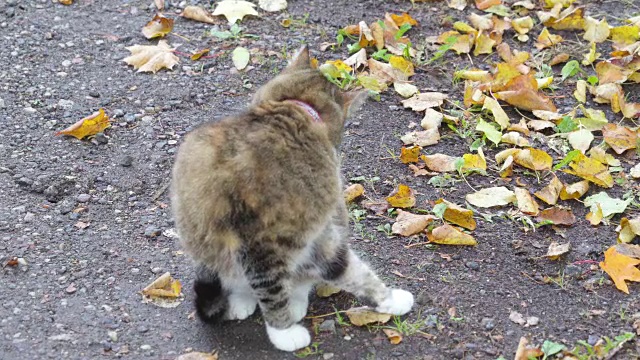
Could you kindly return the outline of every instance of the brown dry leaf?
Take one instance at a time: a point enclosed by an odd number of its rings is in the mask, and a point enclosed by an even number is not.
[[[169,272],[166,272],[155,280],[141,291],[143,295],[150,297],[154,297],[175,298],[179,297],[181,293],[181,283],[177,280],[172,278]]]
[[[322,283],[316,286],[316,295],[321,298],[326,298],[338,293],[342,290],[341,289],[330,285],[325,283]]]
[[[640,271],[636,266],[640,263],[640,259],[636,259],[620,254],[614,245],[604,252],[605,257],[604,261],[599,263],[601,269],[605,271],[612,279],[618,289],[628,294],[629,294],[628,286],[624,280],[640,282]]]
[[[540,221],[551,221],[555,225],[564,225],[568,226],[573,225],[576,221],[576,217],[572,212],[571,208],[564,207],[560,206],[555,206],[541,211],[537,218]]]
[[[613,124],[606,124],[602,129],[602,133],[605,141],[617,154],[621,154],[630,149],[634,149],[637,147],[638,137],[638,133],[626,127]]]
[[[163,68],[171,69],[180,61],[173,53],[174,49],[169,46],[165,40],[160,40],[157,45],[135,45],[125,48],[132,53],[132,55],[122,60],[130,65],[134,66],[140,72],[152,72],[154,73]]]
[[[501,5],[502,1],[503,0],[475,0],[475,4],[478,9],[481,10],[485,10],[493,6]]]
[[[460,245],[473,246],[477,245],[477,241],[470,235],[462,232],[456,228],[450,225],[446,224],[433,229],[431,232],[427,233],[427,237],[429,242],[438,244],[447,245]]]
[[[529,342],[525,337],[521,337],[516,353],[514,360],[524,360],[537,359],[545,354],[539,348],[535,348],[529,347]]]
[[[344,198],[346,203],[350,203],[351,202],[357,198],[363,195],[365,190],[362,184],[352,184],[343,191]]]
[[[148,39],[159,37],[163,37],[169,33],[173,29],[174,21],[173,19],[167,18],[160,14],[156,14],[152,20],[144,26],[142,30],[142,34]]]
[[[392,19],[397,26],[400,27],[406,24],[408,24],[412,26],[414,26],[418,25],[418,22],[407,13],[405,12],[399,15],[394,14],[390,14],[391,19]]]
[[[180,16],[184,17],[184,18],[211,24],[215,24],[216,20],[211,13],[202,7],[190,5],[190,6],[185,7]]]
[[[63,5],[71,5],[73,4],[73,0],[58,0],[59,3]]]
[[[619,227],[616,229],[618,233],[618,237],[617,239],[619,243],[630,243],[636,236],[640,235],[640,217],[637,217],[630,220],[625,217],[621,219]]]
[[[397,345],[398,344],[403,341],[402,335],[401,333],[397,331],[398,330],[384,328],[383,331],[388,338],[391,344]]]
[[[570,59],[570,55],[566,53],[562,53],[558,54],[551,59],[549,63],[549,66],[552,66],[567,62]]]
[[[402,100],[402,104],[406,107],[410,108],[415,111],[425,111],[426,109],[440,106],[443,104],[444,100],[448,98],[448,95],[438,92],[429,92],[427,93],[417,94],[410,98],[405,100]]]
[[[190,353],[183,354],[177,357],[175,360],[218,360],[218,356],[217,352],[210,353],[196,352],[188,352]]]
[[[351,308],[345,311],[346,314],[352,324],[356,326],[362,326],[372,324],[383,324],[387,322],[391,319],[391,314],[386,314],[378,313],[373,311],[367,307],[360,307],[356,308]]]
[[[590,181],[599,186],[609,188],[615,184],[612,176],[608,169],[608,167],[598,161],[581,154],[579,154],[569,165],[571,169],[564,170],[568,173]]]
[[[402,81],[406,82],[408,78],[403,72],[393,67],[389,64],[378,61],[372,58],[368,58],[368,67],[370,72],[370,76],[376,79],[380,82],[385,84],[399,81],[402,82]]]
[[[439,128],[444,118],[444,114],[433,109],[429,108],[430,109],[426,109],[425,114],[420,124],[422,128],[426,130]]]
[[[455,164],[458,158],[447,155],[441,154],[434,154],[430,155],[423,155],[420,157],[425,163],[426,167],[433,171],[440,172],[452,172],[456,171],[456,166]]]
[[[412,207],[416,204],[416,199],[412,189],[408,186],[403,184],[399,184],[397,189],[388,197],[386,199],[390,206],[397,208],[407,208]]]
[[[203,49],[196,52],[191,55],[190,57],[192,61],[196,61],[200,59],[203,56],[209,53],[210,51],[210,49],[206,48],[208,49]]]
[[[563,183],[563,187],[560,193],[560,199],[564,200],[573,199],[578,199],[584,195],[588,191],[589,187],[589,181],[585,180],[568,185],[564,184]]]
[[[553,112],[557,112],[557,109],[549,97],[539,92],[538,91],[538,84],[532,73],[525,75],[521,75],[511,80],[507,86],[507,90],[498,92],[493,95],[498,99],[502,100],[520,109],[529,111],[538,110],[543,110]]]
[[[224,0],[218,3],[212,14],[216,16],[223,15],[228,21],[230,25],[231,25],[237,22],[235,21],[242,20],[246,15],[259,16],[258,12],[254,9],[256,5],[250,2],[242,0]]]
[[[554,242],[552,242],[549,246],[547,254],[545,256],[551,260],[556,260],[561,256],[567,253],[570,249],[570,243],[561,244]]]
[[[625,82],[634,71],[629,70],[617,65],[610,61],[601,61],[596,64],[595,68],[597,76],[598,76],[599,84],[603,85],[605,84],[612,83],[621,84]]]
[[[554,175],[548,185],[539,191],[534,193],[534,195],[546,203],[550,205],[555,205],[561,192],[564,187],[563,183]]]
[[[400,159],[403,164],[414,163],[418,163],[422,148],[421,146],[415,145],[416,146],[406,147],[402,146],[401,151]]]
[[[533,148],[529,148],[521,150],[514,154],[514,162],[519,165],[525,167],[529,169],[540,171],[545,170],[551,170],[553,161],[552,157],[542,150]]]
[[[467,194],[465,198],[471,205],[485,208],[497,206],[503,206],[512,203],[517,200],[514,192],[504,187],[492,187],[482,189],[474,193]]]
[[[562,42],[563,38],[559,35],[551,34],[546,27],[541,31],[541,32],[537,39],[535,45],[538,50],[541,50],[545,48],[557,45],[558,43]]]
[[[80,120],[67,128],[56,133],[55,135],[66,135],[75,137],[78,139],[83,139],[84,137],[91,136],[103,131],[110,126],[109,117],[105,113],[104,109],[100,108],[98,111]]]
[[[473,211],[462,207],[456,204],[441,198],[435,201],[436,204],[445,203],[447,207],[444,212],[443,216],[444,220],[467,229],[470,230],[475,230],[477,225],[475,220],[473,217]]]
[[[514,190],[516,197],[517,205],[519,210],[523,213],[528,215],[537,216],[539,213],[539,206],[537,203],[532,197],[530,193],[527,189],[516,187]]]
[[[398,215],[396,218],[395,222],[392,226],[392,233],[397,234],[404,236],[410,236],[414,234],[418,233],[422,231],[432,222],[437,219],[434,215],[419,215],[408,212],[398,209]]]

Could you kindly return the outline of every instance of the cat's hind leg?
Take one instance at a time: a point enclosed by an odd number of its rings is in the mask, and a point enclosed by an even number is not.
[[[224,284],[229,293],[228,298],[228,306],[225,319],[230,320],[242,320],[247,318],[255,312],[258,302],[257,298],[254,295],[253,290],[249,285],[245,279],[231,279],[227,280],[225,279]]]
[[[225,313],[227,308],[227,294],[217,273],[200,264],[196,266],[196,279],[194,283],[195,300],[195,304],[198,316],[205,322],[217,322],[223,319]]]

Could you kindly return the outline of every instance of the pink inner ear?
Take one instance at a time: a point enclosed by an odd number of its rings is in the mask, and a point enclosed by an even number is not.
[[[295,52],[287,68],[310,68],[310,60],[309,53],[307,45],[303,45],[302,47]]]

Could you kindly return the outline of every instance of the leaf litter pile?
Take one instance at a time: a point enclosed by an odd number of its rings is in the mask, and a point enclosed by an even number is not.
[[[605,19],[587,16],[577,0],[514,1],[475,0],[472,6],[463,0],[451,0],[446,3],[455,12],[438,33],[430,34],[424,42],[413,42],[411,29],[421,24],[408,13],[388,13],[375,21],[347,25],[339,30],[334,42],[324,42],[319,49],[343,58],[324,62],[312,60],[328,79],[344,90],[365,88],[375,100],[383,92],[397,92],[403,107],[417,113],[418,123],[409,124],[409,131],[399,136],[397,152],[391,158],[406,165],[407,174],[427,178],[430,185],[439,189],[459,185],[468,188],[462,204],[442,198],[426,204],[417,203],[416,190],[403,183],[385,198],[368,198],[360,203],[368,211],[394,220],[393,224],[377,228],[388,235],[406,238],[406,249],[437,245],[476,246],[474,231],[481,222],[491,222],[494,216],[506,217],[525,234],[549,226],[557,236],[541,259],[556,261],[581,244],[563,241],[565,228],[584,221],[592,227],[614,227],[618,235],[603,252],[599,262],[593,260],[589,271],[606,271],[616,288],[627,294],[640,291],[632,282],[640,282],[640,210],[638,180],[640,176],[640,131],[637,124],[640,113],[640,99],[628,89],[640,82],[640,15],[616,20],[614,26]],[[139,72],[169,71],[181,62],[179,56],[185,56],[192,62],[225,55],[237,72],[248,71],[261,55],[257,49],[235,46],[212,55],[209,48],[193,48],[189,54],[178,51],[180,40],[189,40],[174,31],[189,21],[228,26],[229,30],[212,29],[208,34],[220,40],[254,38],[238,25],[247,17],[261,17],[254,3],[241,0],[219,0],[211,10],[189,5],[179,12],[180,23],[165,13],[165,1],[154,0],[158,12],[141,30],[142,37],[155,42],[126,47],[131,54],[122,60]],[[522,337],[516,355],[516,360],[560,355],[577,360],[585,352],[599,356],[613,356],[634,334],[627,333],[612,340],[570,350],[560,344],[547,341],[540,347],[532,346]],[[440,68],[444,58],[468,59],[473,66],[462,69],[445,68],[461,96],[420,89],[411,79],[418,73]],[[359,307],[342,311],[354,326],[379,326],[392,344],[401,343],[403,334],[418,333],[428,338],[432,335],[418,331],[399,331],[400,327],[383,326],[392,317]],[[176,307],[182,302],[181,283],[166,273],[142,290],[143,300],[164,307]],[[101,109],[56,134],[85,139],[108,129],[110,117]],[[469,145],[468,153],[460,155],[430,152],[429,147],[438,144],[442,137],[463,138]],[[259,0],[259,10],[269,13],[286,10],[287,0]],[[345,202],[352,203],[366,195],[364,186],[356,182],[345,189]],[[523,326],[535,326],[539,319],[511,311],[510,320]],[[325,298],[341,290],[318,286],[317,295]],[[572,213],[575,206],[583,206],[589,211],[583,220]],[[216,354],[190,353],[183,358],[217,358]],[[294,25],[296,20],[290,17],[279,22],[284,29]],[[455,318],[456,308],[449,308],[450,315]],[[59,1],[70,6],[73,1]]]

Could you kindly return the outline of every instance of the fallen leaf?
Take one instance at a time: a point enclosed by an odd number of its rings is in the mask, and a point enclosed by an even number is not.
[[[601,147],[593,147],[589,152],[589,156],[593,159],[603,164],[611,166],[620,166],[620,160],[616,159],[613,155],[609,154]]]
[[[387,314],[378,313],[373,311],[367,307],[360,307],[356,308],[351,308],[345,311],[346,314],[352,324],[356,326],[362,326],[372,324],[383,324],[387,322],[391,319],[391,315]]]
[[[486,137],[490,141],[497,145],[502,141],[502,133],[492,125],[486,122],[481,118],[480,118],[476,126],[476,131],[483,132]],[[488,100],[489,98],[485,99]],[[486,105],[486,100],[485,103]]]
[[[73,4],[73,0],[58,0],[59,3],[63,5],[71,5]]]
[[[550,205],[554,205],[556,204],[561,191],[564,186],[562,182],[554,175],[548,185],[539,191],[534,193],[534,195],[546,203]]]
[[[535,44],[536,48],[539,50],[556,45],[564,40],[562,37],[563,36],[551,34],[545,26],[541,32],[537,39],[537,41]]]
[[[634,149],[637,147],[638,137],[638,133],[626,127],[613,124],[605,124],[602,129],[604,140],[617,154],[621,154],[630,149]]]
[[[636,236],[640,235],[640,217],[637,217],[630,220],[625,217],[621,219],[619,227],[616,230],[618,233],[617,241],[620,243],[630,243]]]
[[[551,221],[555,225],[564,225],[568,226],[572,225],[576,222],[576,218],[571,209],[572,208],[568,208],[559,206],[555,206],[541,211],[537,218],[540,221]]]
[[[615,44],[622,45],[628,45],[634,43],[640,39],[640,26],[636,25],[624,25],[626,26],[621,26],[610,28],[610,35],[611,39]]]
[[[590,211],[593,213],[599,209],[595,206],[599,206],[602,212],[602,216],[605,218],[608,218],[614,214],[623,213],[626,209],[633,199],[631,198],[624,200],[615,198],[611,198],[606,192],[602,191],[602,192],[592,195],[584,199],[584,204],[586,207],[590,207]]]
[[[473,171],[479,171],[483,173],[486,171],[487,167],[486,160],[481,148],[479,148],[477,154],[465,154],[462,156],[463,162],[460,171],[466,172]]]
[[[502,135],[501,140],[503,143],[515,145],[521,147],[529,147],[530,145],[529,141],[523,136],[519,133],[514,131],[510,131]]]
[[[552,242],[549,246],[547,253],[545,256],[551,260],[556,260],[561,256],[567,253],[570,249],[570,243],[561,244],[554,242]]]
[[[540,131],[546,129],[554,128],[555,127],[555,123],[545,120],[530,120],[527,124],[528,127],[536,131]]]
[[[363,195],[365,190],[362,184],[352,184],[344,190],[343,194],[346,203],[350,203],[351,202],[357,198]]]
[[[148,39],[159,37],[163,37],[167,34],[173,29],[174,21],[173,19],[167,18],[157,13],[152,20],[144,26],[142,30],[142,34]]]
[[[481,10],[485,10],[493,6],[501,5],[502,1],[503,0],[475,0],[475,4],[478,9]]]
[[[218,356],[217,352],[212,353],[194,352],[188,352],[190,353],[183,354],[177,357],[175,360],[218,360]]]
[[[211,14],[210,12],[201,7],[197,6],[190,5],[190,6],[185,7],[180,16],[184,17],[184,18],[211,24],[215,24],[216,22],[215,18]]]
[[[182,287],[179,281],[172,278],[169,272],[166,272],[155,280],[141,291],[143,295],[150,297],[176,298],[180,296]]]
[[[599,21],[589,16],[585,17],[585,26],[584,28],[585,32],[583,38],[588,41],[594,43],[600,43],[605,41],[609,37],[610,33],[610,29],[608,24],[605,18]]]
[[[405,147],[401,147],[401,152],[400,159],[403,164],[412,163],[417,163],[419,160],[419,158],[422,148],[423,147],[415,145],[417,146]]]
[[[163,0],[154,0],[154,3],[156,7],[159,11],[162,11],[164,9],[165,5],[165,1]]]
[[[594,139],[594,136],[591,131],[583,128],[576,131],[571,132],[566,135],[569,142],[573,148],[582,152],[582,153],[586,153]]]
[[[402,334],[396,330],[392,329],[384,328],[383,331],[388,338],[391,344],[397,345],[398,344],[403,341]]]
[[[432,145],[437,144],[440,139],[440,135],[437,128],[421,131],[413,131],[401,136],[401,140],[405,145],[409,145],[413,144],[424,147]]]
[[[200,59],[203,56],[209,53],[210,51],[210,49],[202,49],[192,54],[190,57],[192,61],[196,61]]]
[[[514,154],[514,162],[519,165],[520,165],[529,169],[540,171],[545,170],[551,170],[553,162],[552,157],[542,150],[533,148],[529,148],[521,150]]]
[[[474,193],[467,194],[465,198],[467,202],[474,206],[485,208],[497,206],[503,206],[514,202],[516,199],[515,193],[505,187],[492,187],[482,189]]]
[[[535,348],[529,347],[529,342],[525,337],[521,337],[516,352],[514,360],[525,360],[536,359],[544,355],[541,349],[534,347]],[[512,320],[512,315],[514,312],[509,315],[511,320],[517,323],[519,322]],[[516,312],[521,318],[523,316]],[[517,314],[514,318],[516,319]]]
[[[276,12],[281,11],[287,8],[287,0],[259,0],[258,3],[259,7],[263,10],[267,11],[268,12]]]
[[[211,15],[217,16],[222,15],[228,20],[229,24],[233,24],[242,19],[248,15],[259,16],[258,12],[254,8],[256,5],[250,2],[242,0],[224,0],[219,2]]]
[[[569,7],[559,14],[558,18],[547,21],[544,22],[544,25],[552,28],[556,30],[583,30],[585,26],[585,21],[583,16],[584,8],[577,8]]]
[[[322,283],[316,286],[316,295],[321,298],[326,298],[338,293],[342,290],[341,289],[330,285],[325,283]]]
[[[500,125],[501,129],[506,129],[509,125],[510,121],[508,116],[496,100],[490,97],[486,97],[484,102],[483,109],[489,110],[493,115],[496,122]]]
[[[497,99],[502,100],[520,109],[529,111],[540,110],[544,110],[554,112],[558,111],[550,98],[543,94],[538,92],[537,86],[537,82],[530,73],[529,75],[521,75],[511,81],[507,87],[508,90],[496,92],[494,95]]]
[[[418,233],[422,231],[432,222],[438,218],[432,215],[419,215],[408,212],[398,209],[398,215],[396,218],[395,222],[392,226],[392,233],[397,234],[404,236],[410,236],[414,234]]]
[[[475,220],[473,217],[473,211],[464,208],[456,204],[441,198],[435,201],[436,204],[442,204],[446,205],[443,215],[443,219],[449,222],[467,229],[470,230],[475,230],[477,225]]]
[[[402,97],[407,98],[411,97],[419,92],[418,88],[414,85],[409,83],[403,82],[394,82],[393,84],[394,88],[398,94],[400,94]]]
[[[589,181],[583,180],[584,181],[577,182],[569,185],[563,184],[563,187],[560,193],[560,199],[564,200],[573,199],[578,199],[584,195],[588,191],[589,187]]]
[[[566,63],[570,58],[570,55],[566,53],[560,53],[552,58],[549,62],[549,66],[552,66],[557,65],[562,63]]]
[[[577,100],[581,103],[586,103],[586,98],[587,82],[584,80],[578,80],[576,84],[576,89],[573,94],[576,99]]]
[[[610,188],[615,184],[612,176],[608,169],[605,165],[598,161],[581,154],[580,154],[568,165],[572,168],[564,171],[568,173],[590,181],[599,186]]]
[[[640,178],[640,163],[637,164],[631,168],[629,173],[631,176],[631,177],[635,179]]]
[[[425,110],[425,115],[422,120],[420,124],[422,128],[426,130],[435,129],[439,128],[444,118],[444,116],[442,113],[431,108]]]
[[[597,210],[589,212],[585,217],[587,221],[588,220],[592,226],[596,226],[600,224],[604,218],[600,204],[596,204],[596,209]]]
[[[415,111],[424,111],[429,108],[440,106],[443,104],[444,100],[448,98],[448,95],[438,92],[429,92],[427,93],[423,93],[417,94],[410,98],[402,101],[402,104],[406,107],[410,108]]]
[[[528,189],[517,187],[514,190],[516,198],[518,209],[523,213],[528,215],[537,216],[539,213],[539,206],[535,200],[532,197]]]
[[[405,12],[399,15],[395,14],[390,14],[391,18],[398,27],[401,27],[406,24],[413,26],[419,25],[418,24],[418,22],[407,13]]]
[[[618,253],[616,247],[614,245],[604,252],[605,257],[604,261],[599,263],[601,269],[605,271],[611,278],[618,289],[628,294],[629,294],[628,286],[624,280],[640,282],[640,271],[636,266],[640,263],[640,259],[635,259]]]
[[[351,68],[357,69],[362,66],[366,67],[368,64],[366,50],[365,48],[361,49],[357,52],[352,55],[344,61],[344,64]]]
[[[399,184],[397,189],[388,197],[386,199],[390,206],[397,208],[407,208],[415,206],[416,200],[415,195],[409,186],[403,184]]]
[[[232,55],[232,61],[234,65],[237,70],[242,70],[246,68],[249,62],[250,58],[250,54],[248,50],[246,48],[242,47],[237,47],[233,50]]]
[[[467,0],[449,0],[448,2],[448,6],[451,8],[458,10],[463,10],[466,8],[467,4]]]
[[[432,230],[431,232],[427,233],[427,237],[429,242],[443,245],[454,245],[473,246],[477,245],[477,241],[470,235],[462,232],[456,228],[448,224],[444,224]]]
[[[100,107],[99,111],[92,114],[78,121],[65,129],[58,132],[54,135],[66,135],[75,137],[78,139],[82,139],[85,137],[94,135],[103,131],[110,126],[109,117],[105,113],[104,109]]]
[[[174,49],[169,46],[165,40],[160,40],[157,45],[135,45],[125,48],[133,54],[122,60],[132,66],[140,72],[152,72],[154,73],[163,68],[171,69],[180,61],[173,53]]]
[[[591,43],[590,49],[583,57],[582,64],[585,66],[591,65],[601,54],[596,52],[596,43]]]
[[[440,172],[452,172],[456,171],[456,162],[458,158],[447,155],[441,154],[433,154],[431,155],[423,155],[420,157],[425,163],[426,167],[433,171]]]

